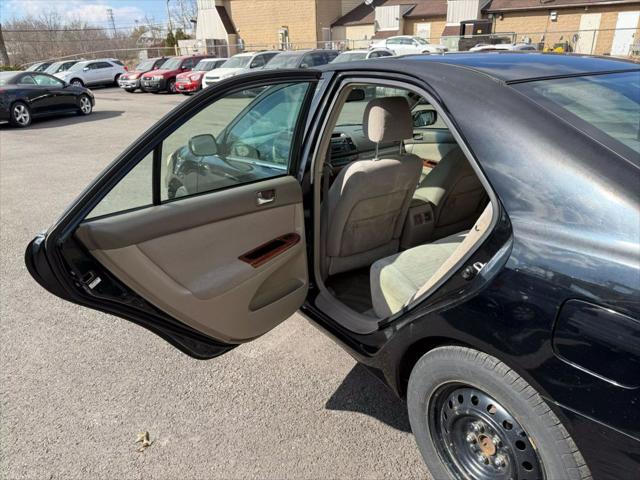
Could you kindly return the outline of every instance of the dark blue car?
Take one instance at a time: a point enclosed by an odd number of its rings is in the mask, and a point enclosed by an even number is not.
[[[41,286],[63,299],[122,317],[152,331],[195,359],[212,359],[265,334],[299,309],[406,402],[411,426],[429,472],[436,479],[636,479],[640,474],[640,65],[622,60],[549,54],[499,53],[419,56],[331,64],[320,69],[259,71],[225,80],[184,102],[125,150],[44,235],[37,236],[26,249],[26,265]]]

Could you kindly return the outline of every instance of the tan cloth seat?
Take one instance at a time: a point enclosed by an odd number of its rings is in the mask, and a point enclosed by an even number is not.
[[[399,248],[399,240],[406,215],[421,173],[422,163],[420,157],[401,153],[401,141],[413,137],[413,125],[409,105],[404,97],[389,97],[372,100],[365,109],[363,129],[371,141],[378,143],[398,142],[399,154],[377,159],[356,161],[349,164],[339,173],[328,192],[324,207],[323,230],[325,234],[324,271],[330,275],[366,266],[379,259],[397,252]]]
[[[458,146],[446,154],[438,164],[421,182],[415,192],[412,205],[418,205],[425,202],[432,204],[434,213],[434,228],[431,238],[433,240],[447,236],[463,230],[469,229],[475,222],[487,201],[487,196],[485,190],[468,160]]]

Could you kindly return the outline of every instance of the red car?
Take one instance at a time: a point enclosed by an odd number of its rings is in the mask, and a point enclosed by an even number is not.
[[[141,78],[143,74],[151,71],[158,70],[165,62],[167,58],[165,57],[159,57],[143,60],[137,65],[133,71],[121,75],[118,79],[118,85],[126,91],[131,93],[135,91],[136,89],[141,88]]]
[[[181,73],[176,76],[176,91],[188,95],[193,93],[202,89],[202,80],[206,72],[218,68],[229,59],[226,58],[204,58],[191,70],[193,71]]]
[[[199,63],[202,59],[211,57],[205,55],[196,55],[192,56],[185,56],[171,57],[164,63],[160,69],[143,74],[141,81],[141,87],[143,91],[155,93],[162,91],[166,91],[170,93],[176,93],[176,76],[181,73],[191,71],[195,65]]]

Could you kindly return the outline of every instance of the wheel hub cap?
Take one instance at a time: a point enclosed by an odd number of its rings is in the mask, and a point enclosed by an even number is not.
[[[431,399],[428,411],[430,427],[433,440],[444,463],[456,479],[466,479],[471,478],[479,480],[507,479],[516,480],[522,479],[533,480],[544,478],[544,472],[535,447],[525,430],[513,416],[499,403],[492,397],[476,388],[459,385],[441,387]]]

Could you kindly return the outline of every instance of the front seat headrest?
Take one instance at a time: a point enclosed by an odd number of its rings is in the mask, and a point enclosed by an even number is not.
[[[400,141],[411,138],[413,134],[413,122],[409,105],[405,97],[399,96],[391,97],[377,98],[370,101],[364,111],[363,128],[365,135],[372,141],[377,143],[386,142],[393,142]]]

